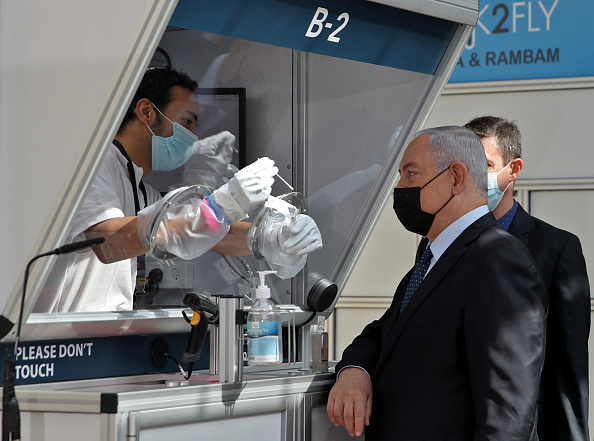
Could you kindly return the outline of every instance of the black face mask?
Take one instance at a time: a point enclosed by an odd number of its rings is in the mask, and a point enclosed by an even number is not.
[[[394,197],[393,208],[399,220],[406,229],[414,233],[424,236],[429,232],[436,214],[440,211],[450,202],[454,195],[434,214],[424,212],[421,207],[420,191],[449,168],[449,166],[421,187],[394,188]]]

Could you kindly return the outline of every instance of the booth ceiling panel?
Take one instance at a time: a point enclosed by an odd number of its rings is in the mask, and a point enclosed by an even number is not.
[[[472,25],[476,25],[478,18],[479,0],[451,0],[447,1],[437,0],[368,0],[373,2],[424,14],[464,24]]]

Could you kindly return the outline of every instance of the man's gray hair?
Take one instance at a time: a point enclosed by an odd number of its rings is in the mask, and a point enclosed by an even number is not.
[[[455,162],[460,162],[466,166],[470,178],[474,186],[477,190],[478,194],[486,195],[487,191],[487,161],[484,148],[479,137],[469,129],[461,126],[444,126],[442,127],[430,128],[419,131],[415,136],[415,138],[421,135],[429,135],[430,153],[436,164],[436,171],[442,171]]]

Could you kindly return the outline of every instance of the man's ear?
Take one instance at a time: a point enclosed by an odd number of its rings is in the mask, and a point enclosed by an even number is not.
[[[148,98],[143,98],[138,101],[136,105],[135,112],[136,116],[143,125],[149,123],[147,124],[151,125],[156,117],[156,112],[151,102]]]
[[[509,167],[510,167],[510,181],[513,183],[519,176],[523,167],[523,162],[521,158],[517,158],[513,160],[512,160]]]
[[[461,193],[464,189],[467,183],[468,173],[466,166],[460,162],[454,162],[450,167],[450,173],[452,177],[453,181],[453,194],[456,195]]]

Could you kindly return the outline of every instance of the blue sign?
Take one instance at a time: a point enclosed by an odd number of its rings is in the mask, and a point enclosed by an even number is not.
[[[522,1],[502,0],[480,1],[479,21],[450,79],[452,83],[463,82],[513,80],[590,76],[594,75],[594,27],[591,22],[594,17],[594,0],[528,0]]]
[[[283,0],[180,0],[171,20],[170,25],[325,55],[430,74],[434,74],[457,28],[457,24],[449,21],[414,13],[363,0],[298,0],[291,1]]]
[[[177,365],[172,359],[168,360],[162,368],[156,366],[151,355],[153,345],[158,337],[163,337],[168,347],[168,353],[180,362],[188,344],[189,334],[176,334],[109,337],[82,339],[24,342],[20,343],[16,360],[15,384],[30,384],[121,376],[137,375],[166,372],[179,372]],[[209,368],[209,341],[207,337],[199,359],[194,366],[195,370]],[[12,353],[15,343],[0,344],[1,354],[6,349]],[[187,365],[182,366],[187,370]]]

